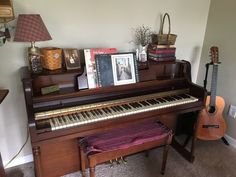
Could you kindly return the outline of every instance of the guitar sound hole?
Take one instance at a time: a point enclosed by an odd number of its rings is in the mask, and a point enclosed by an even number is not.
[[[212,106],[209,108],[209,113],[214,113],[216,109],[214,108],[216,107]]]

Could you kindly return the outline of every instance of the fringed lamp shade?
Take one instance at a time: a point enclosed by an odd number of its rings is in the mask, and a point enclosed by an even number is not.
[[[17,23],[15,36],[14,41],[19,42],[28,42],[45,41],[50,40],[52,39],[40,15],[38,14],[20,14],[18,17]]]

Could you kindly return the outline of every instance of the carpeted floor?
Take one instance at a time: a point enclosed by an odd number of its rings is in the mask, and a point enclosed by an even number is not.
[[[202,141],[198,140],[196,144],[195,159],[194,163],[190,163],[181,156],[172,148],[170,148],[165,175],[164,176],[160,174],[161,160],[162,152],[162,148],[156,149],[151,151],[148,158],[145,157],[144,153],[133,155],[126,158],[126,159],[129,162],[126,164],[115,165],[112,169],[109,164],[101,164],[96,167],[96,177],[162,177],[160,176],[167,177],[236,177],[236,169],[235,165],[236,159],[236,149],[225,145],[221,140],[217,141]],[[21,172],[23,177],[34,177],[33,168],[33,164],[29,163],[18,167],[12,168],[7,170],[8,177],[21,177]],[[62,177],[81,177],[80,171],[73,174],[69,174]]]

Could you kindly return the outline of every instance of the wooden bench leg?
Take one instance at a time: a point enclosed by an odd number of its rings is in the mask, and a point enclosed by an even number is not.
[[[169,144],[168,144],[164,146],[164,151],[163,149],[164,153],[163,151],[163,157],[161,170],[161,174],[164,175],[165,171],[165,170],[167,159],[169,147]]]
[[[95,177],[95,167],[89,167],[90,173],[90,177]]]
[[[80,147],[80,153],[81,165],[81,169],[82,177],[83,177],[87,176],[85,174],[86,166],[86,162],[87,158],[86,155]]]

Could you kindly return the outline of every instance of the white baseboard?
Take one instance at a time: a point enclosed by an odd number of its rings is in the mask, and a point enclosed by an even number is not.
[[[24,157],[19,157],[13,160],[6,168],[14,167],[20,165],[34,161],[33,160],[33,155],[31,154],[32,155],[22,156]],[[236,148],[236,139],[235,139],[228,135],[223,136],[225,137],[228,142],[232,147]],[[3,165],[5,166],[7,162],[4,162],[3,160]]]
[[[31,155],[33,154],[21,157],[15,158],[6,168],[5,166],[6,169],[12,167],[13,167],[24,164],[28,163],[33,161],[33,155]],[[3,162],[4,167],[8,162],[4,161]]]
[[[225,136],[224,134],[224,136],[228,142],[232,147],[236,148],[236,139],[235,139],[230,136],[226,134]]]

